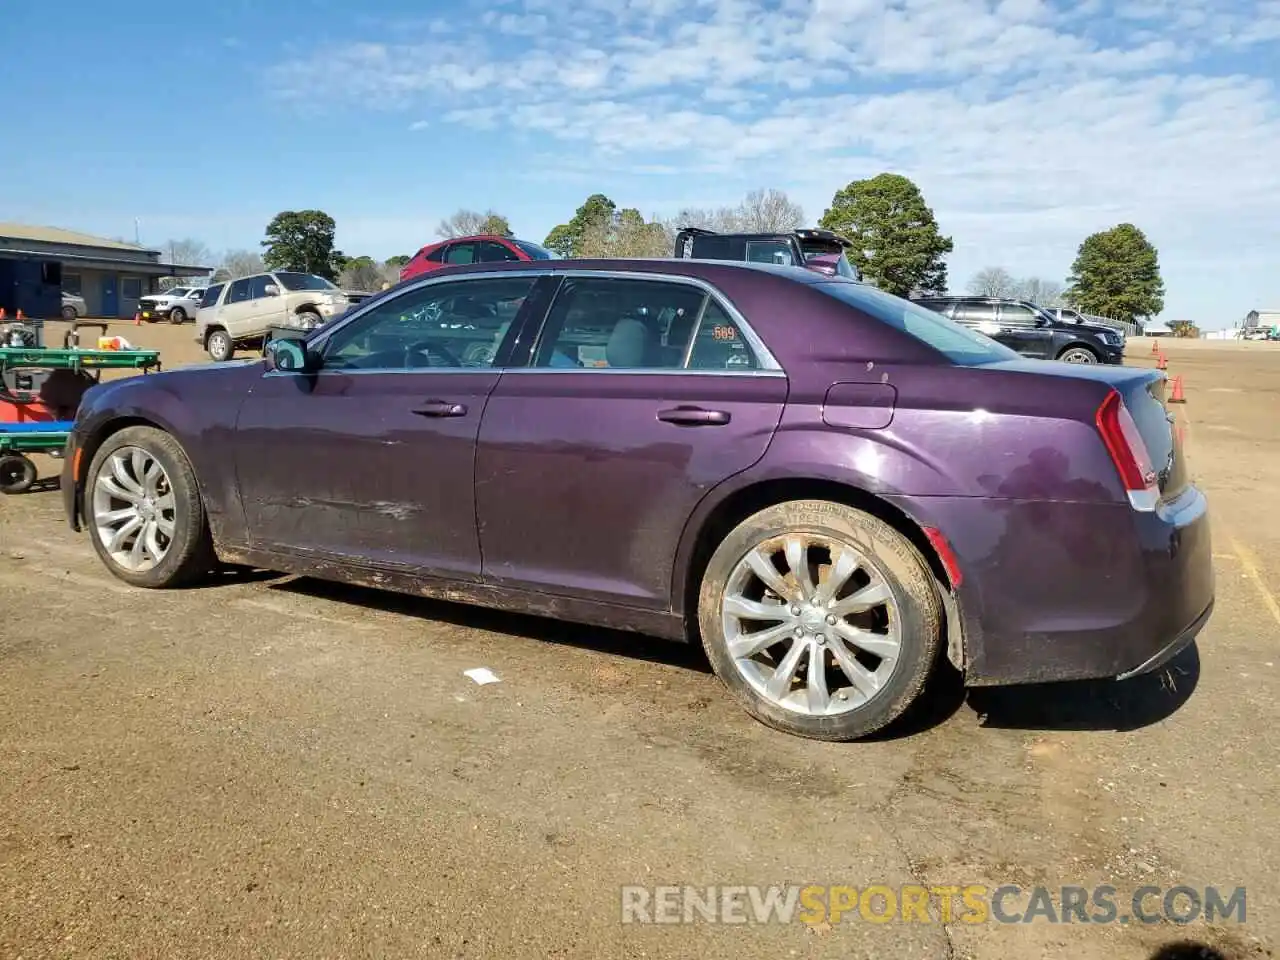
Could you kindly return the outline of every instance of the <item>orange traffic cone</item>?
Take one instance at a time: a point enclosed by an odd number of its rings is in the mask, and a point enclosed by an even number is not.
[[[135,312],[134,323],[136,325],[142,325],[142,320],[141,313],[140,309]]]
[[[1157,369],[1163,370],[1167,369],[1167,357],[1163,353],[1159,353],[1157,361]]]
[[[21,321],[26,319],[23,312],[20,307],[16,312],[16,320]]]
[[[1180,374],[1174,378],[1172,392],[1169,398],[1169,403],[1185,403],[1183,380]]]
[[[7,318],[6,309],[0,306],[0,322],[4,322]]]
[[[1160,352],[1159,348],[1159,344],[1158,340],[1154,339],[1152,341],[1152,349],[1151,351],[1152,355],[1156,355]]]

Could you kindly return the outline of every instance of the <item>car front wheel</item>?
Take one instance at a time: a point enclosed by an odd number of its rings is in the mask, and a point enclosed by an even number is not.
[[[1058,358],[1061,361],[1071,363],[1084,363],[1086,364],[1099,362],[1097,355],[1090,349],[1083,347],[1073,347],[1064,351]]]
[[[152,426],[132,426],[111,435],[95,453],[86,477],[86,508],[90,538],[97,553],[111,572],[120,579],[138,587],[165,588],[184,585],[211,571],[216,563],[203,504],[193,469],[179,443],[169,434]]]
[[[207,352],[214,361],[222,362],[230,359],[233,353],[233,347],[230,335],[223,330],[215,330],[209,334],[206,343]]]
[[[752,515],[728,534],[711,556],[701,584],[698,613],[703,646],[718,677],[751,715],[775,729],[814,739],[844,741],[867,736],[889,725],[919,697],[938,654],[941,619],[940,602],[925,560],[905,537],[880,519],[838,503],[816,500],[783,502]]]
[[[171,310],[168,320],[173,324],[183,324],[186,320],[186,315],[184,310],[180,307],[176,307]]]

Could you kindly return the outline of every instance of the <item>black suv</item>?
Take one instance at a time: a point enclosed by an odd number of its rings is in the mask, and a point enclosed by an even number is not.
[[[981,296],[913,296],[912,301],[980,332],[1028,357],[1079,363],[1123,364],[1124,340],[1119,331],[1107,327],[1059,320],[1047,311],[1029,301]]]
[[[674,256],[678,258],[743,261],[802,266],[827,275],[837,275],[856,280],[862,280],[860,272],[848,259],[844,251],[853,245],[848,240],[832,231],[817,228],[771,233],[721,233],[697,227],[683,227],[676,234]]]

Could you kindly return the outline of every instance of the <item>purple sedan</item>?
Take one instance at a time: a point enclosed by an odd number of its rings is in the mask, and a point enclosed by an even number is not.
[[[796,267],[677,259],[548,261],[450,267],[376,295],[303,339],[275,340],[260,357],[102,383],[85,395],[67,450],[62,488],[69,520],[121,581],[155,589],[191,583],[223,563],[244,564],[702,643],[716,674],[749,714],[783,731],[818,739],[851,740],[885,727],[919,697],[929,674],[949,659],[972,686],[1128,676],[1156,669],[1191,642],[1210,615],[1215,595],[1205,497],[1192,485],[1165,406],[1162,371],[1030,360],[936,313],[857,282]]]

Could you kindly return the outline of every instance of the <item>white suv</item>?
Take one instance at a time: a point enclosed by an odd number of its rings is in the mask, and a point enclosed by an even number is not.
[[[196,317],[196,339],[216,362],[230,359],[238,347],[259,347],[272,336],[273,327],[295,331],[311,330],[346,311],[351,303],[345,293],[328,280],[316,275],[291,271],[272,271],[208,287]]]

